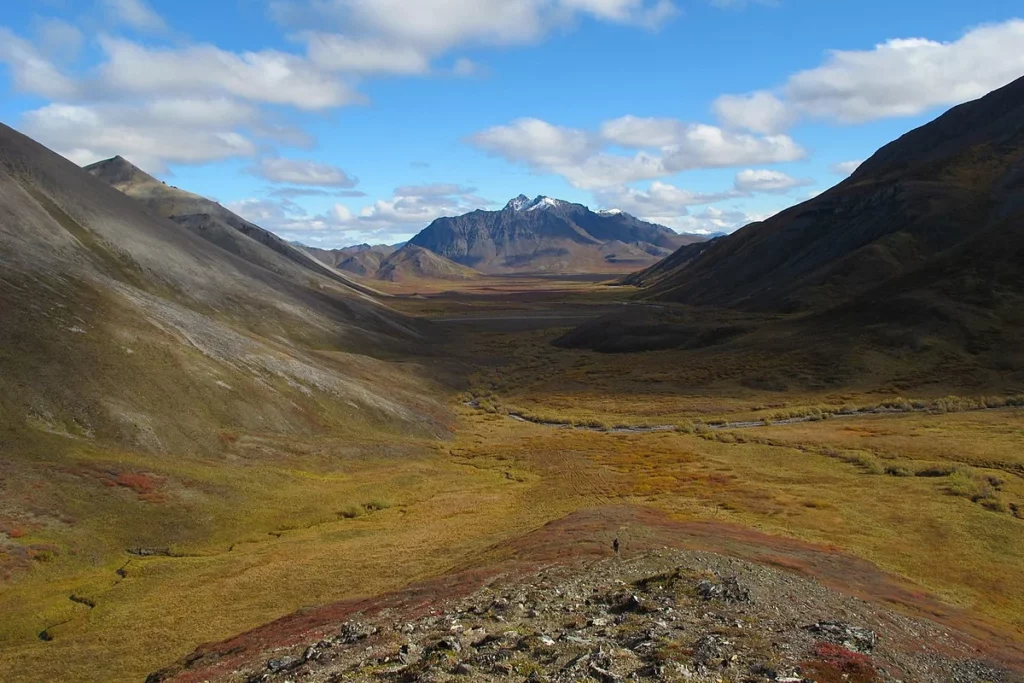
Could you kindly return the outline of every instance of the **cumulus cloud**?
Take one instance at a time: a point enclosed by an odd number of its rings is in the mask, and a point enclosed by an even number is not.
[[[155,33],[166,31],[168,27],[163,18],[144,0],[103,0],[108,16],[112,21],[123,24],[140,31]]]
[[[80,165],[119,155],[128,157],[148,172],[158,173],[164,170],[168,162],[199,163],[234,157],[253,156],[257,150],[255,143],[237,128],[259,118],[258,110],[242,103],[224,98],[160,98],[141,105],[110,103],[92,105],[52,104],[27,113],[22,120],[27,133]]]
[[[414,74],[429,73],[432,60],[448,52],[465,46],[526,44],[540,40],[555,29],[567,25],[580,15],[606,22],[656,28],[679,13],[673,0],[275,0],[269,3],[271,16],[281,23],[300,30],[298,35],[306,40],[310,59],[324,68],[342,71]],[[453,73],[464,76],[477,72],[474,64],[463,57],[455,62]]]
[[[838,175],[849,176],[863,163],[863,160],[853,160],[849,161],[841,162],[832,165],[831,170]]]
[[[39,18],[35,22],[40,52],[51,60],[59,62],[70,62],[78,57],[84,42],[84,35],[79,28],[61,19],[60,18]]]
[[[520,119],[506,125],[493,127],[469,137],[469,143],[491,154],[526,164],[535,170],[560,174],[576,187],[592,189],[622,185],[635,181],[664,177],[686,170],[793,161],[804,157],[805,151],[786,135],[764,136],[730,132],[714,126],[686,123],[673,119],[660,119],[626,116],[604,123],[596,133],[558,126],[534,118]],[[603,151],[608,145],[642,150],[630,156]]]
[[[314,161],[278,158],[267,158],[261,160],[248,170],[252,174],[272,182],[289,184],[346,188],[354,187],[358,182],[357,178],[351,176],[337,166]]]
[[[438,217],[456,215],[489,205],[488,201],[474,195],[474,189],[456,184],[439,183],[436,184],[398,187],[391,198],[377,200],[355,212],[345,203],[336,203],[322,213],[309,215],[288,198],[248,199],[230,204],[228,208],[287,239],[328,247],[337,247],[366,242],[379,243],[392,243],[408,239]]]
[[[305,110],[320,110],[360,102],[364,99],[345,82],[297,56],[274,50],[236,53],[223,50],[212,45],[198,45],[181,48],[157,48],[144,46],[124,39],[104,37],[99,40],[107,59],[99,68],[101,87],[113,92],[139,95],[208,94],[227,95],[256,102],[286,105]]]
[[[353,198],[367,196],[365,192],[354,190],[331,190],[320,188],[298,187],[272,187],[265,190],[266,194],[271,197],[290,199],[305,197],[328,197],[332,196]]]
[[[686,215],[690,206],[709,204],[743,195],[734,190],[730,190],[718,193],[697,193],[655,180],[646,191],[628,187],[606,188],[595,192],[595,197],[602,207],[618,209],[639,217],[657,222]]]
[[[18,90],[51,98],[63,98],[75,95],[79,89],[76,83],[65,75],[30,42],[18,36],[8,29],[0,26],[0,61],[9,67],[14,85]]]
[[[719,98],[714,107],[720,120],[728,126],[760,132],[777,131],[803,117],[853,124],[885,118],[918,115],[934,107],[952,105],[978,98],[1020,77],[1024,70],[1024,20],[1014,19],[1005,22],[977,27],[956,41],[940,42],[922,38],[893,39],[867,50],[855,51],[831,50],[822,66],[796,73],[775,93],[761,91],[746,95],[729,95]]]
[[[808,179],[796,179],[780,171],[747,169],[737,173],[734,184],[735,189],[739,192],[748,194],[760,192],[769,193],[783,193],[795,188],[812,185],[815,181]]]
[[[713,232],[751,222],[755,219],[742,212],[709,207],[695,216],[690,213],[689,207],[714,204],[732,199],[747,197],[757,193],[784,193],[792,189],[812,184],[810,180],[799,180],[777,171],[747,169],[737,173],[733,188],[723,191],[706,193],[689,191],[661,181],[654,181],[646,191],[626,186],[598,189],[593,193],[601,207],[619,209],[648,221],[691,232]]]
[[[712,206],[708,206],[699,213],[684,215],[667,220],[661,224],[680,232],[703,234],[730,233],[751,223],[767,219],[769,215],[759,214],[751,214],[739,209],[723,209]]]
[[[713,107],[719,119],[731,127],[744,129],[763,134],[778,133],[785,130],[796,121],[796,114],[789,106],[773,94],[764,91],[743,95],[723,95],[716,100]]]
[[[378,39],[356,39],[337,34],[312,33],[307,35],[308,54],[311,61],[326,69],[363,73],[387,73],[407,75],[422,74],[429,71],[430,66],[428,57],[411,45],[392,45]]]

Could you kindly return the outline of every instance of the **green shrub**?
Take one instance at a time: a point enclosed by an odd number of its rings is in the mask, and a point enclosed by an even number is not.
[[[947,491],[953,495],[967,498],[974,502],[983,502],[998,501],[994,487],[985,479],[976,477],[964,471],[958,471],[950,475],[947,485]]]
[[[932,478],[939,477],[948,477],[959,471],[959,468],[953,465],[931,465],[918,470],[915,472],[915,476]]]

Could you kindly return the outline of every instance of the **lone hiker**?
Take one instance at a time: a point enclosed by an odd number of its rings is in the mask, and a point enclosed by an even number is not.
[[[615,538],[612,543],[613,551],[617,554],[619,553],[620,547],[620,543],[618,538]]]

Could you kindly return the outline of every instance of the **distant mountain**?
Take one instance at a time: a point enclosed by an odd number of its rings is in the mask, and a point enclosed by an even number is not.
[[[398,282],[413,279],[442,280],[466,280],[478,277],[480,273],[470,268],[463,266],[421,247],[411,244],[407,244],[383,260],[375,275],[376,279]]]
[[[305,277],[302,271],[308,271],[328,277],[364,293],[376,293],[353,281],[301,248],[248,221],[215,202],[206,198],[165,184],[119,156],[84,167],[90,174],[143,204],[152,214],[172,220],[212,243],[255,264],[279,274],[290,274],[295,277]]]
[[[652,264],[681,246],[705,240],[702,235],[680,235],[665,227],[649,223],[617,210],[594,212],[582,205],[542,196],[532,199],[520,194],[499,211],[478,210],[461,216],[438,218],[409,242],[455,262],[488,273],[542,272],[546,273],[625,272]]]
[[[303,248],[325,263],[346,272],[365,278],[396,282],[418,279],[441,280],[463,280],[478,277],[480,273],[472,269],[449,260],[421,247],[405,243],[393,245],[375,245],[363,244],[330,250],[307,247]]]
[[[328,265],[353,274],[365,277],[373,277],[385,259],[397,250],[398,246],[361,244],[337,249],[324,249],[309,247],[302,247],[315,257]]]
[[[690,303],[770,311],[806,310],[832,306],[861,297],[883,285],[888,293],[882,300],[921,286],[926,273],[932,273],[932,286],[943,287],[972,271],[975,275],[951,296],[962,297],[978,286],[1002,288],[993,279],[1000,270],[1020,277],[1022,259],[1019,254],[1024,228],[1024,82],[1023,78],[979,100],[958,106],[934,121],[881,148],[848,179],[818,197],[715,241],[697,255],[682,250],[675,268],[640,275],[653,298]]]

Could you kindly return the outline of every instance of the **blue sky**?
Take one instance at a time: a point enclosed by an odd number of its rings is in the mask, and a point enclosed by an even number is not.
[[[1024,74],[1024,23],[1018,2],[932,0],[826,2],[816,0],[204,0],[38,0],[5,4],[0,19],[0,119],[81,164],[120,154],[168,182],[211,197],[287,238],[321,246],[405,240],[438,216],[499,207],[518,193],[551,195],[601,208],[619,208],[681,231],[727,231],[779,211],[833,185],[880,146],[959,102],[973,99]]]

